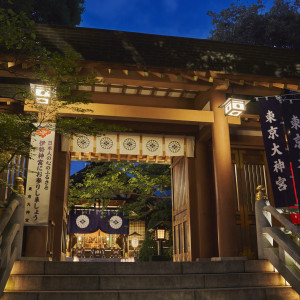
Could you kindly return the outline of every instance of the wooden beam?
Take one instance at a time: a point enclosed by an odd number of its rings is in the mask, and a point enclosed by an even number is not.
[[[8,63],[7,61],[7,67],[10,68],[15,66],[16,64],[17,63],[13,61],[9,61]]]
[[[105,83],[112,84],[128,85],[145,86],[149,86],[159,88],[181,89],[187,90],[202,91],[207,91],[211,88],[211,84],[206,84],[194,83],[194,84],[178,82],[174,82],[158,80],[146,80],[145,77],[144,77],[140,79],[131,79],[129,74],[129,76],[128,77],[120,78],[111,77],[111,78],[104,77],[103,79]]]
[[[237,126],[241,125],[241,119],[240,117],[236,117],[228,116],[226,117],[227,119],[228,124],[232,125],[236,125]]]
[[[231,92],[234,94],[246,95],[263,96],[268,96],[281,94],[282,90],[282,89],[274,87],[270,88],[261,86],[255,86],[246,85],[242,86],[234,86]]]
[[[113,73],[109,73],[106,69],[95,68],[100,72],[103,77],[104,82],[108,84],[133,85],[140,86],[148,86],[160,88],[183,89],[189,90],[202,91],[206,91],[211,88],[211,84],[207,82],[195,82],[192,77],[191,80],[184,78],[180,78],[175,74],[170,73],[162,75],[154,72],[134,71],[131,72],[127,75],[124,74],[123,70],[113,70]]]
[[[13,102],[19,102],[17,100],[10,98],[0,98],[0,103],[7,103],[8,105]]]
[[[300,85],[297,85],[285,84],[285,87],[283,87],[289,90],[292,90],[298,92],[299,92],[300,88]]]
[[[228,80],[227,80],[223,82],[217,82],[215,79],[214,81],[214,89],[220,91],[227,91],[229,87],[229,85],[230,85]]]
[[[283,77],[267,76],[256,74],[255,75],[249,74],[227,74],[219,72],[214,72],[213,75],[215,79],[223,79],[227,78],[230,80],[234,80],[236,81],[243,80],[252,82],[277,83],[295,84],[294,85],[300,84],[300,78],[287,78]]]
[[[85,109],[89,109],[93,112],[88,112],[83,115],[87,116],[91,116],[104,117],[112,119],[118,118],[145,121],[157,121],[177,123],[195,124],[204,123],[213,123],[214,119],[213,112],[209,111],[204,111],[185,109],[162,108],[152,107],[145,107],[125,105],[117,105],[107,104],[91,103],[82,107]],[[64,115],[78,115],[83,116],[82,112],[77,112],[70,109],[65,108],[59,110],[58,113]],[[24,111],[31,112],[39,112],[31,105],[27,103],[24,107]]]

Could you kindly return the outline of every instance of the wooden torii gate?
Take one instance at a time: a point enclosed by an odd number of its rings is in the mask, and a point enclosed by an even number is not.
[[[300,61],[300,55],[293,51],[182,38],[80,28],[72,28],[38,25],[38,39],[52,48],[61,49],[68,45],[83,55],[84,59],[79,62],[82,73],[97,72],[101,83],[94,86],[80,86],[76,89],[92,92],[92,103],[84,107],[92,110],[82,117],[91,116],[101,122],[129,127],[136,133],[187,135],[196,137],[195,156],[191,158],[182,157],[172,159],[174,257],[174,261],[190,261],[199,258],[218,256],[223,257],[251,254],[255,256],[256,246],[252,234],[255,224],[252,214],[250,184],[269,184],[265,175],[263,144],[255,104],[251,104],[247,113],[241,118],[225,117],[223,109],[219,108],[229,95],[258,96],[267,96],[281,94],[284,89],[299,91],[300,81],[300,74],[297,66]],[[59,260],[64,258],[61,240],[66,221],[69,169],[72,153],[61,151],[61,137],[56,135],[49,220],[55,221],[54,242],[54,259]],[[46,256],[47,228],[27,228],[26,243],[26,256]],[[31,67],[11,64],[10,68],[22,68],[24,78],[31,79],[34,73]],[[19,82],[13,73],[1,71],[0,76]],[[79,116],[73,111],[64,109],[59,112],[62,116]],[[29,103],[24,106],[24,112],[37,112]],[[1,101],[11,101],[8,96]],[[271,190],[269,185],[269,196],[272,200]],[[37,238],[41,242],[36,246]]]

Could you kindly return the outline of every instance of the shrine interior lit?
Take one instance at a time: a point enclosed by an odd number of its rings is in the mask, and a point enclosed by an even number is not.
[[[125,225],[122,224],[126,233],[118,234],[104,232],[99,229],[97,231],[89,233],[71,233],[67,232],[66,237],[66,261],[72,261],[132,261],[137,260],[139,256],[139,252],[144,241],[147,228],[147,224],[146,219],[141,219],[137,220],[129,218]],[[88,206],[78,204],[69,209],[75,211],[75,218],[69,214],[68,222],[74,222],[73,230],[79,230],[84,227],[81,223],[79,227],[74,223],[78,223],[77,218],[84,214],[89,215],[91,211],[96,212],[96,216],[101,218],[100,214],[104,209],[104,214],[115,215],[122,206],[128,201],[137,201],[139,200],[130,199],[130,195],[119,194],[112,197],[105,209],[102,206],[100,201],[98,200]],[[82,178],[86,172],[89,172],[87,166],[91,166],[91,162],[100,162],[95,158],[91,161],[84,157],[80,158],[74,153],[74,160],[71,161],[70,173],[73,184]],[[101,161],[112,164],[118,161],[116,158],[109,161],[103,157]],[[170,247],[170,242],[166,245],[162,246],[168,251]],[[167,158],[163,163],[169,165]],[[120,161],[128,164],[128,160]],[[170,235],[168,231],[167,237],[168,241]],[[84,200],[80,204],[87,204]],[[131,162],[138,164],[133,159]],[[167,191],[169,196],[171,191]],[[69,223],[66,228],[70,228]]]

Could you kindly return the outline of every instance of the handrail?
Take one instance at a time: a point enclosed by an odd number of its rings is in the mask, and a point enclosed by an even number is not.
[[[9,205],[6,209],[1,219],[0,220],[0,234],[1,236],[3,232],[10,220],[12,216],[19,204],[19,201],[15,199],[11,200]]]
[[[0,296],[2,295],[6,284],[11,272],[12,268],[14,264],[15,260],[21,257],[22,247],[23,230],[24,222],[24,212],[25,208],[23,195],[17,194],[13,194],[8,202],[8,206],[1,219],[0,220]],[[22,188],[20,186],[24,180],[21,178],[17,178],[18,185],[17,187],[19,192],[22,192]]]
[[[269,206],[265,206],[264,209],[264,211],[271,213],[272,216],[288,229],[294,234],[300,238],[300,229],[297,227],[287,219],[274,208],[275,207]]]
[[[293,288],[300,294],[300,245],[281,229],[282,227],[275,227],[272,223],[272,217],[281,223],[281,224],[286,232],[291,232],[299,242],[300,240],[300,230],[282,215],[273,207],[266,204],[266,197],[263,192],[263,188],[260,186],[256,189],[258,190],[255,207],[256,222],[257,234],[258,254],[259,259],[268,259],[272,264]]]

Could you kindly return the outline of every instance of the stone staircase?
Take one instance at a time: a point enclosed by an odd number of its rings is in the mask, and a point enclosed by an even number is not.
[[[299,295],[289,286],[285,286],[285,281],[281,275],[275,272],[271,264],[263,260],[231,260],[217,261],[203,260],[199,262],[188,262],[182,263],[160,262],[145,263],[97,262],[88,263],[84,262],[52,262],[30,261],[17,261],[14,267],[1,300],[110,300],[203,300],[280,300],[300,300]]]

